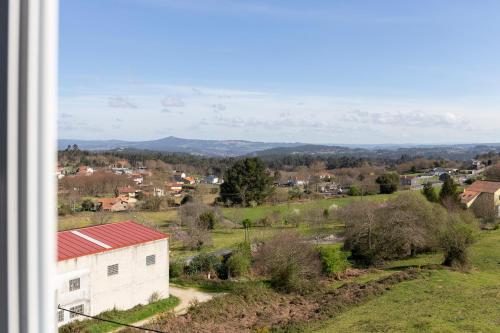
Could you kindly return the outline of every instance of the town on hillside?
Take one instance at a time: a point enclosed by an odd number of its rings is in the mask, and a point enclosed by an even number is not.
[[[417,281],[430,274],[438,279],[444,274],[439,266],[466,272],[476,265],[474,250],[478,246],[484,250],[500,236],[497,231],[500,219],[500,154],[493,152],[468,160],[431,159],[420,157],[362,159],[333,156],[302,155],[266,157],[209,158],[182,154],[114,151],[90,152],[73,145],[59,152],[57,173],[59,225],[58,240],[58,323],[60,332],[78,332],[110,324],[101,318],[110,318],[121,323],[171,332],[198,332],[199,325],[206,324],[206,318],[189,310],[187,304],[201,298],[200,310],[211,311],[213,318],[206,327],[211,331],[244,331],[256,327],[287,327],[291,325],[327,325],[329,316],[340,306],[348,306],[379,293],[379,288],[398,288],[396,281]],[[254,299],[255,305],[266,317],[247,313],[249,304],[239,308],[233,306],[240,292]],[[282,298],[287,299],[286,313],[271,311],[265,304],[279,305]],[[339,297],[330,299],[327,285],[336,286]],[[342,300],[359,288],[363,288],[354,300]],[[178,316],[170,319],[160,314],[173,311]],[[298,295],[303,306],[294,305],[292,299]],[[250,316],[244,322],[236,320],[242,316]],[[299,312],[299,319],[289,314]],[[222,298],[225,303],[213,303]]]

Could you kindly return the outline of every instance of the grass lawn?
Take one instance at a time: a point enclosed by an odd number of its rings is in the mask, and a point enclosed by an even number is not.
[[[223,215],[230,220],[239,222],[244,219],[248,218],[254,222],[274,212],[278,212],[284,215],[297,211],[301,211],[309,209],[321,209],[330,208],[335,205],[338,206],[344,206],[354,201],[359,200],[382,201],[398,194],[388,195],[382,195],[375,195],[360,197],[350,197],[326,199],[315,200],[300,202],[294,202],[287,204],[269,205],[265,205],[253,207],[241,208],[223,208]]]
[[[172,309],[179,304],[179,299],[171,295],[168,299],[164,299],[147,305],[139,305],[131,309],[124,311],[113,310],[97,315],[101,318],[115,321],[126,324],[132,324],[160,313],[168,311]],[[105,333],[120,327],[120,325],[93,319],[89,319],[71,323],[61,327],[58,331],[62,333],[71,332]]]
[[[321,327],[317,332],[416,332],[434,332],[438,333],[453,332],[500,332],[500,230],[488,232],[482,232],[479,240],[473,247],[471,253],[473,268],[470,272],[464,273],[447,270],[433,270],[430,275],[423,278],[398,284],[391,290],[357,307],[353,308],[330,320]],[[418,265],[441,262],[441,255],[428,255],[420,258],[398,261],[390,264],[389,268]]]

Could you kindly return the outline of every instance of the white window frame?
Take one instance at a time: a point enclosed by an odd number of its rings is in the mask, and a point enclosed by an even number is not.
[[[56,161],[57,70],[58,0],[0,0],[0,7],[0,292],[0,333],[56,332],[55,276],[56,270],[56,179],[55,175]]]

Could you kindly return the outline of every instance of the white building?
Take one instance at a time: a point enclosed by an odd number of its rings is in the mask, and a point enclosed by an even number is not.
[[[61,308],[93,316],[112,309],[128,309],[138,304],[146,304],[152,295],[157,295],[161,298],[169,298],[169,261],[168,236],[139,224],[131,221],[127,221],[67,231],[58,232],[57,294],[57,304]],[[63,310],[58,310],[58,322],[59,326],[82,317]]]

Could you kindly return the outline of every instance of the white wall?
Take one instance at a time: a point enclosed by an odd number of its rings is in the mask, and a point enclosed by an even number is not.
[[[154,292],[158,292],[161,298],[169,297],[169,273],[168,238],[156,241],[133,246],[58,262],[57,269],[57,302],[61,307],[68,308],[81,304],[85,306],[85,314],[96,315],[104,311],[115,308],[124,310],[139,304],[146,304],[149,298]],[[69,292],[69,280],[80,277],[80,290]],[[111,276],[107,276],[107,267],[114,264],[119,264],[119,274]],[[156,255],[156,264],[146,266],[146,257],[150,255]],[[63,324],[69,321],[70,314],[66,311]]]

